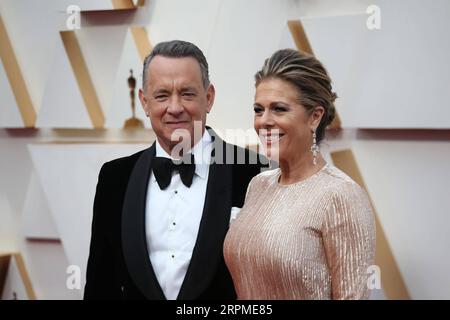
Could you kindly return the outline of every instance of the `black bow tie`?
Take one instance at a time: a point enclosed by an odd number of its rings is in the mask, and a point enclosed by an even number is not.
[[[155,176],[157,182],[161,190],[165,189],[170,185],[172,174],[174,170],[179,172],[181,180],[186,187],[190,187],[192,183],[195,171],[194,154],[185,155],[184,159],[177,160],[173,160],[169,158],[161,157],[155,157],[152,162],[152,169]]]

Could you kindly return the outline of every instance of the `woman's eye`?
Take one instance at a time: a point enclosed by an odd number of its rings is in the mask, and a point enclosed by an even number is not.
[[[255,114],[261,113],[262,112],[262,108],[258,107],[254,107],[254,110]]]
[[[284,112],[288,110],[284,107],[278,107],[280,106],[276,107],[273,109],[277,112]]]

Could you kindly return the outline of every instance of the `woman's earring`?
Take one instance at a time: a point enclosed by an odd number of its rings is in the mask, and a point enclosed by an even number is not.
[[[313,130],[313,140],[311,148],[311,152],[313,153],[313,164],[316,165],[317,165],[317,154],[318,154],[320,150],[318,144],[317,146],[316,137],[316,132],[317,131]]]

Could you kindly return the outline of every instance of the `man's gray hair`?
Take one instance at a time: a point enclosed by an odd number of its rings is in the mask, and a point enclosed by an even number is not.
[[[148,75],[147,76],[148,68],[150,63],[153,58],[159,55],[164,57],[175,58],[191,57],[195,59],[199,64],[201,71],[203,85],[205,89],[207,88],[210,83],[209,76],[208,64],[206,59],[203,53],[197,46],[192,43],[184,41],[178,40],[172,40],[174,41],[162,42],[155,46],[150,54],[145,58],[143,66],[143,82],[142,84],[144,92],[147,89]]]

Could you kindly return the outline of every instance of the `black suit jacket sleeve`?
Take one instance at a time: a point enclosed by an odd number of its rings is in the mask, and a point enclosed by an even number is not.
[[[113,271],[114,267],[110,263],[114,261],[112,247],[108,242],[107,232],[106,228],[110,225],[107,220],[108,218],[106,215],[107,211],[103,206],[108,203],[106,188],[107,183],[106,179],[107,163],[101,167],[99,175],[94,203],[91,236],[90,252],[88,262],[86,278],[86,283],[84,295],[84,299],[95,299],[100,297],[106,299],[117,299],[121,297],[120,287],[115,284]]]

